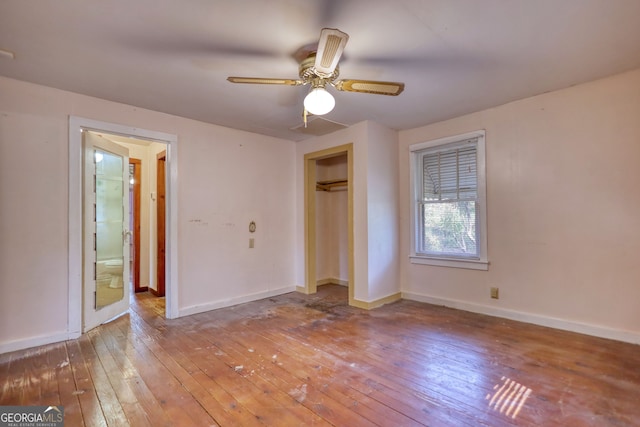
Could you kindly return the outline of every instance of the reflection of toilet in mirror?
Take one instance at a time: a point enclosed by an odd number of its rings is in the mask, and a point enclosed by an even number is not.
[[[122,258],[115,258],[96,262],[96,274],[98,285],[107,285],[111,288],[123,288],[123,263]]]

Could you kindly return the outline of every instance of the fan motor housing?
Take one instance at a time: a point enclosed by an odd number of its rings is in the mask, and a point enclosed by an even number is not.
[[[302,80],[306,82],[309,82],[318,77],[326,80],[331,81],[335,80],[339,75],[339,66],[336,66],[333,72],[329,75],[319,75],[316,71],[314,67],[316,59],[316,52],[312,52],[304,59],[300,62],[299,69],[299,75]]]

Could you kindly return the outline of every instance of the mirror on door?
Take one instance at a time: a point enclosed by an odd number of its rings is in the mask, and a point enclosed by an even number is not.
[[[125,186],[122,173],[123,161],[122,157],[100,150],[95,150],[96,160],[96,249],[96,310],[120,301],[124,296],[124,286],[126,282],[124,276],[123,253],[123,230],[127,228],[123,221],[130,219],[123,216],[123,193]]]

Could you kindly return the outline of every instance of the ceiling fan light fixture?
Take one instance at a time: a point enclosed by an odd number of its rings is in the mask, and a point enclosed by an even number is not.
[[[228,81],[235,83],[285,85],[295,86],[304,85],[311,85],[311,89],[304,100],[303,119],[306,128],[308,114],[322,116],[332,111],[335,106],[335,99],[325,88],[327,84],[331,86],[338,91],[364,93],[380,95],[397,96],[404,90],[404,83],[383,81],[344,79],[338,81],[339,71],[338,64],[349,36],[340,30],[331,28],[322,28],[320,38],[314,51],[314,45],[307,45],[299,49],[294,56],[299,61],[298,74],[300,79],[285,79],[250,77],[228,77]]]
[[[323,115],[332,111],[335,105],[335,98],[323,87],[316,87],[311,89],[311,90],[304,100],[304,108],[310,113],[314,115]]]

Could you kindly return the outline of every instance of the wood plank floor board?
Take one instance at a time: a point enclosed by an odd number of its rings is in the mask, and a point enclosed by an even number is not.
[[[19,404],[24,406],[30,402],[37,402],[37,405],[60,405],[60,400],[59,391],[57,385],[55,367],[59,366],[63,361],[63,352],[58,351],[64,346],[64,343],[46,345],[35,357],[26,358],[22,359],[24,373],[21,386],[22,391]]]
[[[109,327],[103,327],[91,332],[91,340],[94,347],[104,368],[108,378],[126,417],[129,424],[143,427],[152,425],[143,407],[139,404],[136,393],[131,389],[126,377],[126,373],[121,370],[117,364],[110,350],[106,345],[104,335],[108,334]]]
[[[305,398],[304,404],[322,399],[321,393],[345,407],[371,421],[375,422],[384,419],[392,425],[423,425],[353,389],[344,386],[335,380],[337,372],[319,364],[313,364],[293,347],[286,353],[280,351],[274,352],[274,348],[278,349],[276,342],[269,339],[262,333],[255,332],[250,328],[246,328],[241,333],[233,334],[233,339],[236,343],[238,352],[247,351],[251,357],[259,359],[262,365],[273,368],[261,370],[261,374],[284,390],[295,395],[300,393],[300,388],[304,386]]]
[[[308,361],[321,366],[326,370],[330,370],[339,383],[350,388],[359,393],[365,395],[386,407],[400,412],[414,421],[423,422],[427,419],[431,422],[446,425],[452,422],[447,414],[437,412],[441,407],[440,403],[431,398],[420,397],[411,389],[394,381],[390,389],[381,383],[385,381],[376,366],[368,363],[367,358],[360,358],[354,354],[346,360],[339,355],[328,352],[314,348],[300,347],[293,345],[298,340],[294,337],[290,337],[291,341],[291,347]],[[465,416],[459,414],[455,422],[460,425],[473,425],[474,421]]]
[[[123,350],[128,344],[126,335],[120,330],[119,325],[123,321],[119,321],[105,325],[102,329],[105,333],[103,336],[105,343],[122,374],[123,379],[126,383],[147,417],[150,424],[154,426],[169,426],[168,417],[157,398],[151,391],[140,375],[133,362]]]
[[[75,379],[71,365],[67,347],[65,344],[54,349],[58,354],[55,360],[60,360],[55,369],[56,379],[60,401],[60,405],[64,406],[64,421],[70,425],[83,425],[83,418],[80,403],[76,389]]]
[[[637,400],[638,371],[630,370],[631,378],[620,373],[615,362],[621,353],[614,349],[619,346],[629,348],[627,344],[592,337],[588,340],[601,344],[593,348],[585,346],[583,337],[576,334],[513,322],[509,322],[512,330],[517,325],[517,335],[527,337],[505,352],[503,348],[487,346],[492,353],[503,355],[495,360],[499,365],[509,369],[518,379],[534,388],[537,394],[546,397],[539,402],[548,406],[547,414],[553,414],[552,406],[557,402],[563,401],[563,408],[555,407],[558,416],[562,417],[562,411],[580,411],[584,403],[581,396],[584,389],[590,389],[604,391],[609,389],[608,395],[616,395],[621,397],[608,402],[610,409],[597,412],[615,412],[623,414],[629,411],[630,402]],[[491,343],[493,337],[473,333],[480,343]],[[499,332],[495,338],[507,337],[515,332],[507,330]],[[593,378],[594,369],[603,372],[597,380]],[[607,386],[607,378],[617,378],[614,385]],[[496,323],[504,324],[504,320],[489,318]],[[556,398],[558,387],[562,387],[562,395]],[[627,365],[631,363],[628,357],[621,358]],[[576,354],[580,355],[579,360],[571,356]],[[540,381],[541,377],[548,381]],[[549,335],[555,338],[550,340]]]
[[[149,337],[143,337],[139,340],[128,341],[131,345],[123,349],[129,359],[135,361],[135,366],[140,376],[158,400],[163,410],[174,425],[185,426],[212,426],[217,425],[216,421],[204,410],[193,394],[188,390],[180,379],[163,363],[162,359],[155,354],[143,342]]]
[[[237,396],[241,403],[257,417],[268,425],[275,422],[284,425],[326,425],[322,418],[297,402],[290,396],[265,378],[263,367],[247,358],[236,355],[227,343],[227,353],[222,353],[213,346],[209,348],[219,354],[217,358],[221,363],[219,367],[228,371],[233,369],[234,375],[233,377],[211,375],[219,380],[219,384],[233,394]],[[244,380],[241,387],[238,375]]]
[[[631,395],[636,397],[637,399],[637,393],[632,393]],[[629,346],[630,345],[623,344],[628,350]],[[636,358],[636,362],[637,364],[637,360]],[[589,338],[591,338],[590,336]],[[633,347],[632,345],[631,347]]]
[[[640,426],[640,357],[639,346],[411,301],[399,301],[367,312],[347,305],[347,287],[320,286],[316,295],[292,293],[172,320],[164,319],[164,300],[143,292],[133,298],[130,312],[76,340],[0,355],[0,404],[60,404],[65,407],[67,425],[106,426],[146,425],[171,426],[366,426],[591,426],[595,427]]]
[[[76,340],[67,341],[66,345],[68,358],[74,379],[75,391],[71,392],[77,396],[80,406],[84,425],[102,427],[107,425],[93,381],[89,371],[88,360],[83,357],[80,345],[80,340],[86,337]]]
[[[539,402],[545,402],[548,407],[544,417],[554,416],[556,410],[558,419],[563,419],[562,407],[556,403],[564,401],[564,408],[577,412],[584,412],[584,408],[589,406],[588,400],[599,394],[604,384],[601,378],[594,377],[594,372],[610,372],[614,364],[609,361],[614,353],[623,359],[627,366],[637,366],[638,360],[630,350],[638,347],[628,344],[530,325],[477,315],[481,319],[500,324],[509,324],[511,329],[498,334],[517,344],[506,351],[488,346],[492,352],[503,355],[495,359],[499,366],[503,366],[515,373],[527,384],[531,385],[539,395],[542,391]],[[612,376],[632,387],[618,387],[608,396],[621,396],[618,398],[605,400],[620,410],[603,412],[615,413],[629,425],[639,423],[623,415],[635,412],[628,405],[624,407],[624,402],[637,401],[638,397],[637,369],[628,371],[634,379],[630,381],[620,371]],[[491,344],[493,337],[485,337],[475,332],[472,337]],[[598,415],[592,415],[593,425],[609,425],[606,421],[598,421]],[[556,397],[558,389],[562,389],[564,399]],[[589,390],[587,402],[582,397],[585,389]],[[587,343],[597,344],[594,349]],[[540,355],[540,349],[547,353]],[[635,387],[635,392],[630,391]]]
[[[275,423],[282,425],[298,425],[302,422],[312,422],[314,417],[313,413],[306,411],[302,414],[296,406],[291,406],[293,402],[290,397],[282,394],[271,388],[256,376],[249,380],[242,374],[256,370],[249,365],[242,365],[242,360],[238,359],[230,362],[223,359],[224,354],[218,350],[206,340],[198,339],[197,333],[193,332],[170,338],[174,342],[181,342],[180,349],[190,349],[189,358],[198,362],[200,369],[206,369],[206,373],[222,387],[236,398],[242,406],[252,413],[258,419],[268,425]],[[238,366],[242,366],[244,368],[236,370]],[[263,397],[266,393],[268,398]]]
[[[351,369],[366,370],[366,376],[375,376],[380,384],[379,387],[387,387],[401,389],[410,389],[417,384],[422,386],[423,382],[416,373],[424,370],[423,366],[415,365],[414,370],[403,379],[400,370],[393,363],[394,357],[383,350],[377,355],[373,346],[369,344],[362,345],[354,343],[353,336],[341,337],[338,332],[340,328],[330,329],[324,328],[320,329],[312,328],[297,327],[283,332],[295,337],[293,341],[305,339],[311,342],[319,341],[324,338],[322,351],[329,353],[328,358],[339,358],[343,355],[347,355],[350,359],[342,361],[342,366],[335,368],[340,370]],[[447,396],[439,395],[435,396],[423,395],[420,401],[416,401],[413,405],[424,405],[423,410],[427,412],[437,410],[440,406],[439,400]],[[468,388],[468,381],[457,385],[457,390],[464,390]],[[464,407],[463,400],[452,402],[460,409]],[[309,358],[318,357],[318,352],[310,352],[305,356]],[[399,400],[415,399],[415,396],[398,396]],[[403,352],[395,356],[406,361],[406,356]],[[476,422],[472,417],[467,421],[472,424]],[[375,329],[380,332],[384,329],[382,326]],[[358,328],[353,324],[358,322],[352,322],[351,327]],[[385,337],[381,337],[384,341],[388,341]],[[389,397],[383,393],[381,396]],[[451,388],[450,381],[447,385]],[[482,397],[486,396],[483,392]]]
[[[490,369],[480,369],[476,366],[469,366],[469,373],[491,371]],[[428,382],[425,382],[425,384],[430,384],[427,390],[423,391],[426,393],[430,393],[430,390],[434,388],[432,386],[437,378],[430,378]],[[451,349],[451,354],[457,354],[464,353],[460,348],[456,349]],[[434,364],[436,366],[440,363],[437,363],[433,360],[427,360],[427,366],[431,365],[431,368]],[[444,390],[449,388],[452,390],[460,390],[460,387],[451,387],[447,384],[445,384]],[[505,373],[511,371],[511,375],[516,373],[511,370],[507,366],[505,370],[502,371]],[[438,347],[447,347],[446,343],[440,343]],[[451,364],[447,363],[446,370],[450,369]],[[422,384],[416,384],[416,387],[422,388]],[[475,402],[480,402],[480,399],[476,399]],[[474,386],[478,386],[475,383]]]
[[[99,401],[102,412],[108,425],[128,425],[127,419],[121,404],[118,400],[115,392],[108,378],[108,376],[93,346],[91,338],[91,333],[83,335],[79,339],[80,349],[82,356],[87,362],[87,368],[94,388]]]
[[[201,403],[206,408],[210,408],[215,402],[226,411],[232,410],[234,417],[242,413],[240,403],[225,392],[213,379],[208,377],[196,364],[198,353],[191,352],[185,347],[180,345],[179,341],[183,333],[174,337],[169,334],[157,334],[153,337],[153,331],[143,322],[131,324],[138,331],[148,330],[143,340],[145,344],[156,356],[182,383],[185,387],[199,397]],[[207,365],[204,369],[208,371],[212,367]],[[223,373],[227,374],[228,370],[224,369]],[[203,357],[211,356],[207,353]],[[210,402],[205,405],[205,400]],[[214,391],[213,395],[209,391]],[[254,423],[255,418],[251,418]]]
[[[185,349],[176,347],[173,339],[164,339],[160,337],[151,338],[147,336],[145,345],[149,346],[149,351],[153,352],[165,367],[197,398],[200,403],[214,419],[220,422],[231,419],[248,426],[253,425],[264,425],[259,419],[244,408],[240,401],[221,386],[215,379],[219,379],[228,374],[226,367],[218,371],[208,361],[211,355],[205,354],[192,353],[188,356],[184,354]],[[198,362],[205,366],[202,370],[197,366]],[[205,362],[199,362],[200,357],[205,358]]]
[[[343,413],[342,418],[341,418],[344,422],[345,417],[351,415],[348,413],[345,414],[345,407],[336,407],[334,403],[325,399],[322,400],[323,404],[322,406],[315,406],[315,409],[324,411],[324,417],[330,417],[336,413]],[[237,329],[231,329],[227,328],[225,332],[225,337],[237,337],[244,333],[245,331]],[[295,388],[288,387],[282,391],[288,391],[295,390],[301,386],[301,382],[296,382],[291,385]],[[237,366],[240,362],[237,363],[232,360],[228,360],[226,364],[230,367]],[[230,342],[225,340],[224,344],[217,343],[227,349]],[[249,369],[249,366],[245,366],[243,371],[247,372],[256,371],[255,369]],[[198,342],[192,346],[205,346],[207,342]],[[360,419],[352,420],[360,425],[363,425],[364,420]],[[238,347],[238,354],[248,349],[244,347]],[[207,333],[205,341],[216,334]],[[307,397],[309,393],[313,393],[313,389],[306,388]],[[193,337],[194,333],[188,333],[187,337]],[[332,409],[328,413],[327,409]],[[311,399],[308,396],[307,399]],[[330,405],[333,408],[329,408]],[[262,368],[258,365],[259,368]]]
[[[315,351],[315,349],[310,349],[308,345],[300,349],[297,349],[298,352],[302,352],[309,351],[309,353],[305,355],[309,361],[318,362],[321,366],[324,362],[326,366],[327,365],[331,364],[336,360],[341,359],[335,355],[328,355],[324,361],[315,359],[318,355]],[[342,369],[350,367],[351,363],[346,361],[342,360],[342,365],[336,369]],[[292,368],[288,366],[287,369],[291,370]],[[418,405],[424,402],[417,402]],[[291,346],[291,342],[286,345]],[[405,395],[404,400],[408,399]],[[424,414],[421,415],[424,417]],[[279,338],[275,338],[276,340]],[[290,338],[294,340],[296,339]]]
[[[437,365],[437,363],[433,363],[433,360],[427,360],[426,362],[431,365]],[[353,352],[363,351],[363,349],[353,348]],[[445,388],[448,389],[456,389],[455,387],[451,387],[448,383]],[[345,345],[341,343],[339,344],[334,344],[337,346],[341,348]],[[431,378],[429,382],[429,383],[433,383],[433,380],[436,378]],[[446,369],[450,369],[451,365],[449,364],[448,364]],[[314,339],[313,336],[309,336],[309,339],[312,340]],[[416,367],[412,367],[412,371],[416,371]],[[460,351],[456,352],[451,353],[453,354],[460,353],[458,352]],[[421,372],[418,369],[417,372]],[[335,342],[335,338],[334,341],[332,342]],[[439,346],[442,347],[442,345]],[[329,348],[331,347],[330,345]],[[472,371],[474,370],[473,368]]]
[[[2,373],[1,379],[2,381],[2,387],[0,397],[0,402],[4,405],[8,406],[19,405],[18,401],[20,396],[20,386],[23,373],[23,369],[19,362],[20,359],[29,357],[22,352],[17,352],[3,355],[4,362],[0,368]]]
[[[13,389],[14,375],[18,374],[18,369],[12,369],[12,357],[19,355],[18,351],[10,353],[0,354],[0,380],[1,384],[0,391],[0,402],[10,402],[10,399],[14,396]]]
[[[140,390],[136,395],[148,413],[153,415],[149,417],[152,425],[171,425],[175,422],[185,422],[190,419],[186,414],[189,407],[176,409],[169,403],[164,400],[165,390],[160,393],[156,393],[149,387],[156,383],[146,381],[141,373],[151,371],[148,367],[153,367],[159,360],[149,357],[147,353],[148,349],[132,332],[127,317],[123,317],[121,321],[111,323],[110,328],[111,334],[107,344],[129,379],[132,389]],[[167,388],[171,389],[176,384],[170,384]],[[211,423],[207,417],[205,421]],[[183,391],[178,387],[179,392]]]
[[[168,335],[163,337],[156,337],[153,342],[148,343],[152,351],[157,352],[158,356],[174,373],[178,377],[183,379],[183,384],[190,383],[189,388],[200,389],[199,395],[204,391],[203,401],[212,397],[215,399],[216,404],[202,404],[214,418],[225,417],[231,417],[244,425],[263,425],[264,414],[254,414],[248,411],[244,405],[246,400],[251,398],[251,389],[237,383],[237,375],[230,366],[220,363],[216,358],[215,351],[208,347],[206,342],[193,342],[193,330],[186,334]],[[139,327],[146,328],[142,322]],[[191,379],[195,380],[195,384],[191,384]],[[225,389],[224,384],[230,384]]]
[[[301,375],[294,375],[295,368],[293,363],[287,363],[287,370],[281,367],[282,362],[273,358],[274,353],[261,347],[255,335],[249,344],[246,340],[246,335],[250,332],[242,329],[234,329],[232,334],[222,341],[216,340],[211,342],[223,361],[230,366],[242,366],[240,373],[261,385],[263,392],[271,397],[275,394],[279,395],[279,400],[299,414],[305,425],[324,425],[337,420],[366,425],[368,418],[364,416],[360,419],[361,411],[352,411],[351,405],[352,401],[347,405],[316,387],[316,382],[322,382],[319,372],[308,369]],[[317,411],[321,408],[322,419],[315,415],[313,411]],[[314,374],[313,381],[310,373]],[[302,407],[306,409],[301,413]]]
[[[397,422],[401,425],[416,425],[420,423],[405,415],[398,412],[393,407],[371,398],[369,390],[362,391],[360,387],[349,386],[344,379],[345,371],[351,369],[351,363],[334,356],[318,354],[316,350],[303,346],[298,346],[297,341],[282,335],[274,334],[270,338],[282,342],[287,339],[291,339],[288,344],[290,352],[277,355],[278,364],[280,364],[297,377],[315,385],[320,390],[357,412],[361,412],[370,420],[377,421],[384,419]],[[252,342],[257,342],[259,338],[253,337]]]
[[[327,367],[328,363],[323,366],[323,361],[318,361],[311,372],[307,370],[303,369],[297,373],[298,378],[312,384],[314,380],[322,380],[326,383],[321,388],[332,392],[336,390],[336,377],[332,376],[334,371]],[[302,349],[295,347],[295,343],[289,341],[286,346],[296,354],[301,357],[302,366],[305,367],[312,361],[308,354],[303,355],[302,353],[307,350],[312,351],[308,346],[304,346]],[[369,419],[379,420],[392,418],[398,414],[396,411],[375,401],[374,407],[380,411],[380,407],[384,407],[387,411],[382,411],[386,417],[381,417],[379,411],[374,417],[372,412],[368,413]],[[342,387],[341,390],[350,390],[353,397],[355,391],[359,396],[359,399],[354,401],[358,404],[353,406],[354,400],[349,400],[348,406],[353,410],[357,412],[366,407],[361,400],[365,395],[347,387]],[[286,366],[286,370],[296,374],[297,368],[295,362],[292,358],[286,359],[287,353],[277,355],[279,360]],[[263,334],[261,330],[260,333],[253,334],[249,341],[242,343],[246,347],[256,346],[256,342]],[[256,328],[251,328],[249,324],[245,332],[239,332],[233,336],[240,338],[249,334]],[[402,416],[402,425],[412,425],[415,421],[405,416]],[[272,342],[283,341],[280,337],[274,337]],[[343,367],[349,364],[343,361],[341,366]],[[367,401],[374,402],[373,400],[367,397]],[[325,378],[322,377],[322,373],[325,373]],[[290,336],[290,340],[294,340]]]

